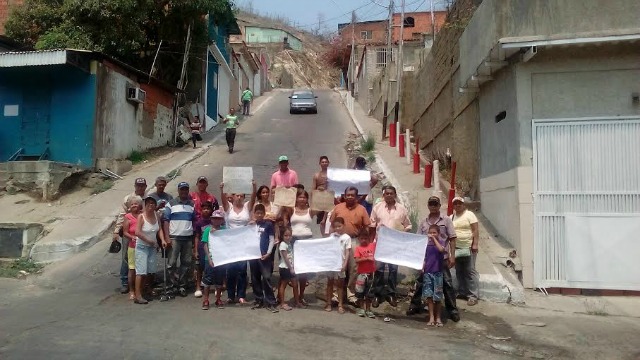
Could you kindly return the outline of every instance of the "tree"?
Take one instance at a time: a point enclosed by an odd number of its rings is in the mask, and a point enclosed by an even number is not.
[[[212,16],[218,24],[226,25],[235,20],[233,0],[33,0],[26,0],[23,6],[16,8],[9,17],[5,27],[8,36],[39,49],[74,48],[102,52],[146,72],[150,71],[152,61],[161,39],[163,43],[157,63],[158,67],[157,77],[172,84],[176,84],[179,76],[187,29],[191,25],[193,34],[192,49],[204,52],[208,44],[208,27],[206,15]],[[192,56],[192,61],[203,61]]]
[[[322,57],[325,62],[331,66],[339,69],[344,73],[345,79],[348,70],[350,59],[351,54],[351,50],[350,41],[345,40],[341,35],[337,35],[330,40],[329,44],[326,48],[326,50],[323,54]]]

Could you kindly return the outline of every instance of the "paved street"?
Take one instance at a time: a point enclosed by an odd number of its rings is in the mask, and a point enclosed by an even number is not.
[[[136,305],[117,292],[120,255],[107,254],[109,240],[105,238],[92,248],[66,261],[50,265],[43,274],[26,280],[0,279],[0,359],[163,359],[167,358],[218,359],[256,358],[279,359],[329,358],[364,359],[392,358],[396,359],[441,358],[508,358],[477,339],[477,335],[460,324],[439,329],[424,329],[424,318],[418,317],[384,324],[380,316],[375,320],[359,318],[352,314],[326,313],[309,290],[310,308],[277,313],[238,307],[200,311],[200,300],[191,295],[164,303],[154,301],[146,306]],[[302,182],[309,187],[320,155],[327,155],[336,166],[346,166],[346,157],[343,146],[347,133],[355,130],[336,93],[329,91],[319,91],[319,115],[289,115],[287,93],[279,92],[239,128],[234,155],[227,153],[223,135],[218,137],[207,153],[185,167],[177,179],[194,183],[197,176],[204,175],[210,178],[210,191],[217,195],[223,166],[253,166],[257,184],[268,184],[270,174],[276,169],[278,154],[288,154],[292,168],[298,171]],[[174,194],[177,180],[167,186]],[[497,318],[488,320],[499,327]]]

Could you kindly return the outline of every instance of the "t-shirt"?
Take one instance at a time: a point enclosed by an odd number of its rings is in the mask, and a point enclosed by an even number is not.
[[[195,218],[194,204],[191,198],[183,201],[179,198],[175,198],[170,201],[168,205],[164,209],[164,219],[169,221],[169,236],[178,240],[191,240],[193,235],[193,221]]]
[[[363,258],[373,256],[375,252],[375,243],[370,243],[364,247],[360,245],[356,247],[354,254],[354,258]],[[373,273],[376,269],[374,260],[368,260],[357,263],[357,274],[366,274]]]
[[[337,237],[340,242],[340,246],[342,251],[343,257],[342,255],[343,264],[346,257],[345,250],[351,249],[352,248],[351,243],[351,237],[347,234],[338,235],[337,233],[335,233],[331,234],[335,237]]]
[[[134,238],[133,240],[129,239],[129,243],[128,244],[129,248],[135,248],[136,246],[135,234],[137,226],[137,217],[130,213],[126,213],[125,217],[129,222],[129,227],[128,231]]]
[[[169,194],[165,192],[159,194],[157,191],[149,194],[147,195],[155,199],[157,203],[159,208],[162,208],[164,203],[166,205],[167,203],[173,199],[173,197]]]
[[[269,221],[263,220],[256,223],[258,227],[258,231],[260,236],[260,246],[262,255],[270,254],[273,247],[275,236],[275,231],[273,223]]]
[[[278,248],[279,250],[280,255],[282,250],[286,251],[286,255],[292,266],[293,264],[293,248],[291,243],[287,243],[283,241],[281,241]],[[288,268],[288,267],[285,261],[284,257],[280,256],[280,259],[279,268]]]
[[[226,129],[233,129],[237,128],[239,124],[238,117],[239,116],[233,115],[228,115],[224,118],[227,120],[226,125]]]
[[[471,227],[472,224],[477,224],[478,222],[477,218],[474,213],[466,209],[461,216],[456,216],[456,214],[451,215],[457,238],[456,241],[456,248],[465,249],[471,247],[473,239],[473,235]]]
[[[233,209],[233,204],[229,203],[229,211],[226,215],[226,224],[229,229],[239,228],[240,227],[245,226],[250,222],[251,218],[251,213],[249,210],[249,204],[248,202],[243,205],[242,210],[238,213]]]
[[[216,198],[211,194],[207,192],[202,193],[196,192],[192,192],[190,195],[194,203],[195,207],[196,217],[199,218],[201,217],[201,207],[204,202],[208,202],[212,203],[212,208],[214,211],[219,209],[219,205]]]
[[[202,218],[195,220],[193,223],[194,231],[194,235],[198,235],[202,238],[204,234],[203,232],[204,228],[211,225],[210,219],[203,219]]]
[[[370,217],[363,205],[357,204],[352,208],[347,207],[346,203],[337,204],[331,214],[331,224],[336,217],[342,217],[345,222],[345,233],[354,238],[357,237],[360,230],[361,229],[370,225]]]
[[[252,100],[253,95],[251,91],[249,90],[244,90],[242,94],[241,100],[242,99],[244,101],[248,101]]]
[[[442,264],[444,260],[444,253],[440,252],[436,246],[436,245],[431,243],[431,239],[430,238],[426,249],[425,256],[424,269],[423,269],[425,273],[434,273],[442,271]],[[437,240],[444,248],[445,242],[441,240]]]
[[[283,172],[279,170],[273,173],[271,179],[271,188],[278,187],[291,187],[299,183],[298,178],[297,172],[291,169],[286,170],[288,171]]]
[[[444,257],[447,260],[449,256],[449,238],[456,238],[456,233],[454,228],[453,223],[449,217],[440,215],[437,220],[433,222],[428,217],[420,223],[417,233],[419,234],[426,235],[428,234],[428,229],[430,225],[438,225],[440,230],[439,235],[441,242],[444,242],[446,251]]]
[[[208,225],[203,228],[201,242],[205,247],[209,247],[209,237],[212,227],[211,225]],[[208,259],[205,252],[203,256],[204,256],[204,260],[207,261]],[[223,230],[225,229],[224,225],[217,230]]]

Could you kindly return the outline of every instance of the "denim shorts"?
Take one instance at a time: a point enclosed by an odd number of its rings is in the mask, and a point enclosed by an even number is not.
[[[375,296],[371,290],[372,282],[372,278],[371,274],[357,274],[355,285],[355,295],[357,299],[364,299],[365,297],[370,299]]]
[[[156,269],[156,252],[155,248],[150,246],[144,245],[142,241],[137,241],[136,245],[135,254],[135,269],[137,275],[145,275],[155,273]]]
[[[295,279],[295,276],[292,275],[290,270],[287,268],[281,268],[280,266],[279,271],[280,279],[283,280],[290,280]]]
[[[424,273],[423,280],[423,286],[422,297],[425,301],[427,298],[431,298],[435,302],[440,302],[443,298],[443,272],[436,272],[434,273]]]

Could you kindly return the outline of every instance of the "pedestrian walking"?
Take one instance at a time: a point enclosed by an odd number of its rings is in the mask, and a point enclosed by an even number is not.
[[[202,127],[202,123],[200,121],[199,116],[195,115],[193,120],[189,125],[191,131],[193,147],[195,150],[197,141],[202,141],[201,132]]]
[[[455,197],[452,202],[454,208],[454,212],[451,216],[457,237],[456,241],[455,262],[456,276],[458,284],[458,296],[466,300],[469,306],[473,306],[477,304],[479,296],[478,288],[479,282],[479,275],[475,267],[479,239],[478,228],[478,220],[474,213],[466,208],[464,198],[460,197]]]
[[[245,202],[245,194],[232,194],[233,202],[223,202],[223,208],[226,215],[226,224],[229,229],[237,228],[247,226],[250,222],[252,218],[252,210],[255,203],[257,191],[255,181],[252,180],[253,188],[249,202]],[[240,261],[227,264],[227,287],[228,303],[233,303],[237,300],[242,305],[246,303],[247,273],[247,261]],[[227,195],[224,191],[224,183],[220,183],[221,198],[226,199]]]
[[[193,250],[192,249],[194,241],[193,222],[195,219],[195,206],[193,201],[189,195],[189,185],[186,181],[178,183],[178,197],[171,200],[165,208],[163,225],[165,236],[170,240],[172,248],[169,259],[169,273],[172,287],[178,289],[180,296],[186,296],[187,276],[192,265]],[[180,265],[177,269],[178,257],[180,261]]]
[[[382,226],[401,231],[411,231],[412,226],[407,209],[397,201],[397,193],[395,187],[387,185],[382,188],[384,201],[377,204],[373,207],[370,218],[372,230],[377,234],[377,230]],[[373,286],[374,291],[373,307],[377,308],[382,301],[387,300],[392,307],[397,306],[396,290],[397,286],[398,269],[398,265],[381,262],[376,262],[375,280]],[[388,276],[386,280],[384,275],[386,266],[388,269]]]
[[[242,114],[246,116],[250,116],[250,110],[251,104],[253,100],[253,94],[248,86],[242,93],[241,98],[243,107],[243,111]]]
[[[147,196],[144,200],[144,212],[138,216],[136,233],[135,268],[136,274],[135,289],[135,298],[134,302],[137,304],[148,304],[148,290],[152,287],[148,280],[148,275],[154,273],[156,269],[155,254],[158,244],[157,238],[160,238],[162,247],[166,248],[168,244],[165,239],[163,231],[161,230],[159,220],[156,211],[157,203],[155,198]],[[144,295],[147,295],[146,299]]]
[[[228,148],[228,153],[233,153],[234,149],[236,133],[240,123],[237,115],[235,115],[235,109],[231,108],[228,115],[224,116],[223,123],[226,124],[226,141]]]

